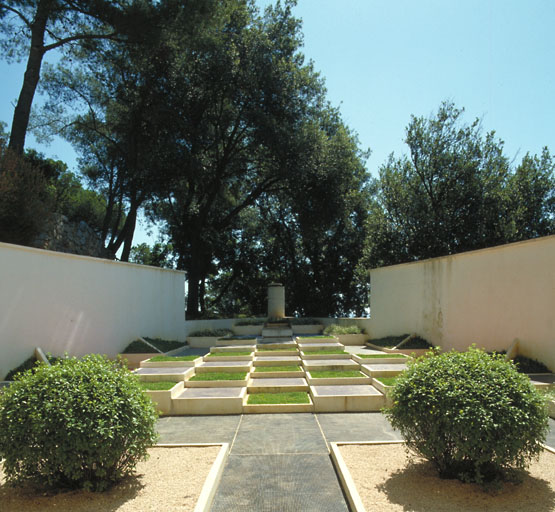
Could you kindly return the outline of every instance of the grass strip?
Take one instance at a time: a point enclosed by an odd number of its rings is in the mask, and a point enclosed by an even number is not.
[[[359,371],[354,370],[336,371],[329,370],[327,371],[310,371],[310,375],[314,378],[358,378],[362,378],[367,377]]]
[[[245,372],[207,372],[198,374],[197,374],[190,379],[190,381],[212,381],[235,380],[245,380],[247,373]]]
[[[303,351],[306,355],[327,355],[348,354],[342,349],[320,349],[314,350],[305,348],[304,346]]]
[[[247,404],[305,404],[310,403],[309,397],[307,392],[283,392],[281,393],[259,393],[249,394],[248,400]]]
[[[356,354],[358,357],[370,359],[387,358],[393,358],[406,359],[408,358],[404,355],[398,354]]]
[[[296,372],[301,371],[301,368],[298,366],[256,366],[255,368],[255,372]]]
[[[334,337],[335,336],[325,335],[300,335],[302,336],[298,336],[298,338],[303,340],[310,339],[333,339]]]
[[[224,352],[216,352],[208,354],[207,357],[212,357],[216,356],[220,357],[239,356],[249,356],[253,353],[250,351],[238,351],[230,352],[232,351],[228,351]]]
[[[296,347],[292,346],[290,347],[277,348],[271,347],[257,347],[256,350],[260,352],[264,352],[281,351],[296,351],[297,349]]]
[[[160,355],[162,356],[154,356],[147,361],[152,362],[156,362],[177,361],[192,361],[202,356],[197,355],[181,356],[164,356]]]
[[[141,382],[139,383],[142,389],[145,390],[157,391],[158,390],[168,390],[172,388],[177,384],[176,382],[162,381],[155,382]]]
[[[376,377],[376,379],[383,383],[383,384],[387,386],[394,386],[397,379],[397,377]]]

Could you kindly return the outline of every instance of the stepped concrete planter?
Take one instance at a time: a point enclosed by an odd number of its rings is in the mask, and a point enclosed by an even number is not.
[[[246,395],[244,399],[243,409],[243,413],[248,414],[293,413],[299,413],[314,412],[314,405],[309,394],[309,403],[305,404],[248,404],[248,395]]]
[[[397,354],[402,354],[408,356],[419,357],[429,352],[429,349],[393,349],[374,345],[370,342],[366,342],[366,346],[372,349],[379,350],[386,353]]]
[[[328,343],[337,344],[339,341],[336,336],[316,336],[312,337],[308,336],[296,336],[296,342],[300,344],[324,344]]]
[[[368,375],[374,378],[385,377],[394,377],[406,370],[406,364],[382,364],[376,363],[374,364],[364,364],[361,366],[361,370]]]
[[[193,360],[187,361],[182,361],[178,360],[176,361],[152,361],[149,359],[140,362],[140,367],[145,368],[149,367],[168,368],[177,368],[179,367],[184,368],[189,367],[193,367],[202,362],[203,358],[200,356]]]
[[[307,372],[306,378],[309,385],[314,386],[346,385],[372,384],[372,379],[366,375],[361,372],[359,377],[341,377],[319,378],[312,377],[311,373]]]
[[[256,350],[255,355],[256,357],[271,356],[298,356],[299,354],[298,350],[294,350]]]
[[[214,415],[241,414],[243,411],[243,404],[247,389],[246,387],[238,388],[185,388],[184,391],[172,400],[172,414],[177,415]]]
[[[151,352],[149,353],[122,354],[118,355],[123,359],[127,360],[127,365],[128,369],[133,370],[139,368],[141,364],[141,362],[149,359],[155,356],[162,355],[161,353]]]
[[[363,346],[369,338],[367,334],[349,334],[337,335],[338,340],[340,344],[351,346]]]
[[[205,336],[188,336],[186,339],[190,347],[197,348],[209,348],[213,346],[216,346],[217,342],[221,337]]]
[[[392,407],[393,403],[391,396],[391,392],[394,387],[385,384],[378,379],[380,378],[372,378],[372,385],[385,396],[385,407]]]
[[[232,355],[232,353],[221,354],[217,353],[219,355],[209,355],[203,357],[204,361],[208,362],[219,361],[217,362],[224,361],[251,361],[254,355],[254,352],[252,352],[248,355]]]
[[[315,354],[310,351],[305,352],[305,348],[301,353],[301,358],[304,360],[329,360],[330,358],[337,359],[351,359],[351,353],[337,354]]]
[[[302,391],[308,391],[308,384],[304,378],[291,378],[277,377],[279,378],[267,379],[250,379],[247,385],[248,393],[276,393]]]
[[[352,354],[352,359],[357,362],[361,364],[394,364],[401,363],[399,364],[406,363],[410,358],[407,356],[403,355],[403,357],[383,357],[375,358],[369,357],[363,358],[356,354]]]
[[[234,347],[248,345],[252,345],[256,343],[256,339],[252,338],[241,338],[235,339],[227,337],[219,337],[216,342],[214,346],[223,348],[228,347]]]
[[[208,388],[241,387],[245,387],[249,380],[249,373],[247,373],[244,379],[238,380],[223,380],[201,381],[191,381],[192,375],[184,382],[184,388]]]
[[[310,391],[314,405],[314,412],[363,412],[378,411],[384,406],[385,398],[377,389],[370,385],[335,385],[333,386],[310,386]]]
[[[235,334],[239,336],[259,336],[262,334],[263,324],[258,325],[233,325],[232,329]]]
[[[175,384],[171,389],[167,390],[143,390],[152,400],[155,404],[158,411],[163,415],[167,415],[171,414],[172,404],[172,399],[182,392],[184,387],[183,381],[182,381]]]
[[[303,369],[298,371],[294,371],[288,372],[289,371],[279,372],[261,372],[251,371],[250,376],[252,379],[265,378],[286,378],[305,377],[305,373]]]
[[[253,340],[244,340],[249,343],[244,345],[230,346],[221,346],[211,347],[210,353],[217,353],[223,355],[225,355],[229,353],[233,354],[233,352],[242,351],[249,351],[254,352],[256,349],[256,345],[250,343],[255,341]]]
[[[322,324],[310,324],[308,325],[292,325],[292,329],[295,335],[312,334],[318,334],[322,332],[324,327]]]
[[[168,381],[177,382],[181,382],[194,374],[195,370],[193,367],[178,367],[158,368],[140,368],[134,371],[133,373],[138,376],[140,381],[147,382]]]

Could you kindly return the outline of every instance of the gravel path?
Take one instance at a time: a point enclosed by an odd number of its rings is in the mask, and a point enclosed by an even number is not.
[[[555,454],[544,450],[539,461],[533,463],[521,484],[505,484],[502,490],[496,494],[486,493],[476,484],[464,484],[456,480],[440,480],[431,464],[420,459],[415,459],[415,463],[407,465],[407,456],[403,445],[397,443],[391,445],[345,445],[340,447],[340,451],[355,483],[358,492],[367,511],[394,512],[484,512],[534,512],[555,510]]]
[[[157,447],[149,450],[150,459],[138,464],[135,475],[127,478],[105,493],[93,493],[81,491],[73,491],[56,494],[38,493],[29,488],[14,488],[6,486],[4,476],[0,467],[0,512],[97,512],[101,511],[120,512],[188,512],[194,509],[205,480],[221,447],[185,447],[167,448]]]

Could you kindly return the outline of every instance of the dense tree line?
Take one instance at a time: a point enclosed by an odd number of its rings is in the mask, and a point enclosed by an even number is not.
[[[10,54],[28,57],[27,70],[11,128],[9,148],[1,148],[0,196],[12,198],[0,208],[0,228],[27,221],[29,232],[36,228],[32,221],[52,211],[66,211],[70,217],[88,217],[112,254],[121,250],[121,259],[185,270],[188,284],[187,317],[264,313],[266,285],[270,281],[284,281],[291,313],[314,316],[364,314],[367,298],[367,268],[459,252],[553,233],[555,208],[553,160],[547,148],[540,156],[526,155],[516,167],[503,154],[503,143],[492,133],[482,134],[479,120],[465,126],[461,110],[445,102],[432,118],[412,117],[405,135],[410,154],[397,159],[393,154],[381,168],[379,178],[371,180],[365,168],[366,153],[360,149],[357,137],[344,123],[338,111],[328,104],[323,81],[302,55],[301,23],[291,15],[293,0],[259,11],[251,0],[129,0],[124,2],[44,0],[33,2],[0,0],[3,42]],[[60,164],[23,149],[31,104],[38,83],[48,99],[35,118],[44,135],[58,134],[69,140],[80,154],[80,177],[86,188]],[[153,246],[132,246],[140,212],[159,227],[162,239]],[[41,63],[46,52],[57,49],[64,55],[55,66]],[[34,191],[26,207],[19,189]],[[20,39],[9,39],[16,28]]]

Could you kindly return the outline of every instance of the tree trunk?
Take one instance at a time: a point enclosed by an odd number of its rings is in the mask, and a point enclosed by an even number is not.
[[[17,154],[22,154],[24,149],[26,133],[27,131],[32,104],[40,76],[42,61],[45,52],[44,47],[44,36],[49,15],[50,15],[52,4],[52,0],[40,0],[37,6],[37,10],[31,28],[31,44],[23,83],[17,103],[14,112],[10,135],[9,148]]]

